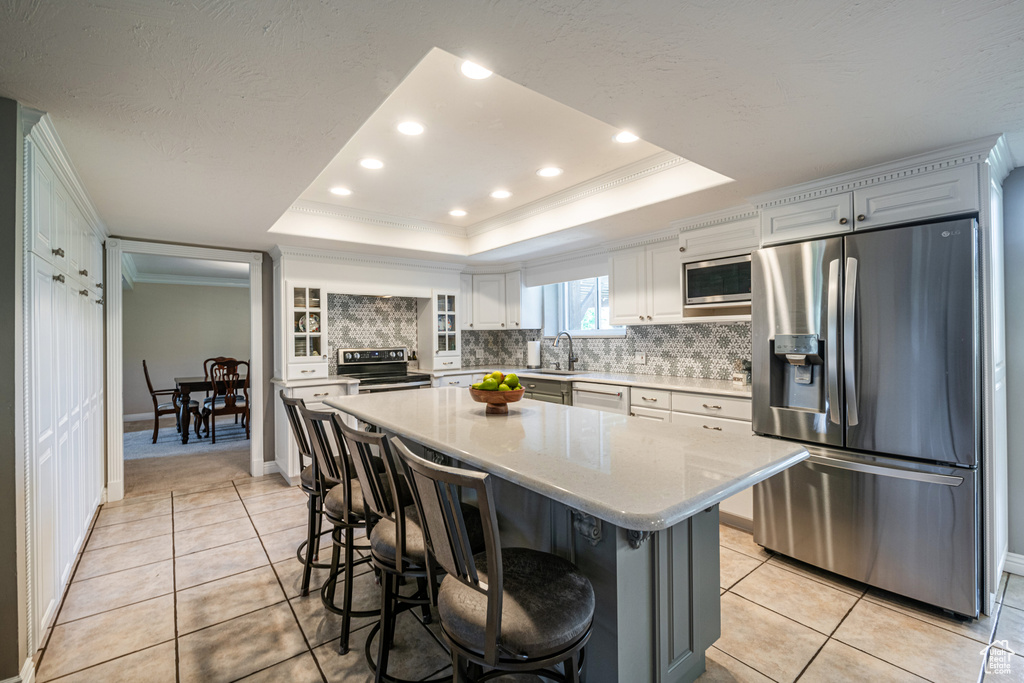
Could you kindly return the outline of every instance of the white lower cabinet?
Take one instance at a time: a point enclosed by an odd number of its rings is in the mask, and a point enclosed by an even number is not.
[[[468,387],[475,383],[483,380],[484,373],[476,373],[474,374],[446,375],[447,376],[434,377],[432,381],[432,387]]]
[[[669,422],[671,418],[671,413],[669,410],[645,408],[631,406],[629,415],[641,419],[659,422]]]
[[[303,383],[297,386],[292,382],[285,382],[274,380],[275,462],[279,471],[291,485],[297,485],[304,466],[310,463],[300,461],[297,444],[283,404],[280,399],[280,391],[290,398],[301,398],[309,408],[315,406],[330,398],[358,394],[358,383],[337,382],[311,383]],[[328,406],[319,405],[323,410]]]

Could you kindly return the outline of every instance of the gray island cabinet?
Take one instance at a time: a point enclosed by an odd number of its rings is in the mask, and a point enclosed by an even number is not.
[[[484,404],[475,403],[464,388],[437,388],[414,391],[378,393],[327,399],[326,404],[394,435],[429,457],[494,474],[502,546],[527,546],[558,554],[576,563],[592,582],[598,598],[592,636],[586,650],[587,681],[694,681],[705,669],[705,650],[720,637],[718,502],[807,458],[807,452],[799,444],[749,435],[738,435],[667,423],[651,423],[626,416],[530,400],[511,404],[508,415],[486,415]]]

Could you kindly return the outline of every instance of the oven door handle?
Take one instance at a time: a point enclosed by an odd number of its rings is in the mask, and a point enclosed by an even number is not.
[[[368,393],[406,389],[412,389],[430,386],[430,381],[419,381],[415,382],[411,382],[391,384],[381,384],[361,385],[359,389],[359,393]]]

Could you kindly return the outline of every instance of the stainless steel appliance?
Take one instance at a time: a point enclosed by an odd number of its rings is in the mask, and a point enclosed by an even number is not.
[[[403,347],[378,349],[339,349],[337,353],[338,369],[337,375],[359,379],[359,393],[369,393],[426,388],[431,386],[430,374],[412,372],[408,370],[408,350]]]
[[[977,228],[973,218],[873,231],[757,250],[752,259],[753,429],[757,433],[807,442],[810,459],[754,487],[754,540],[767,548],[860,581],[973,617],[979,613],[980,567],[977,294]]]
[[[685,302],[687,306],[711,306],[720,307],[734,305],[744,305],[751,301],[751,255],[737,256],[684,264],[684,278]]]

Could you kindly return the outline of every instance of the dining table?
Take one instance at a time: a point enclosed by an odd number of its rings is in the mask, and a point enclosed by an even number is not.
[[[193,391],[206,393],[213,390],[213,382],[210,378],[202,376],[193,376],[191,377],[175,377],[174,381],[180,396],[180,403],[179,410],[182,444],[187,444],[189,440],[189,430],[191,414],[190,405],[190,396]],[[239,387],[248,387],[247,376],[240,376],[235,384]],[[218,381],[218,395],[223,395],[225,388],[225,381]]]

